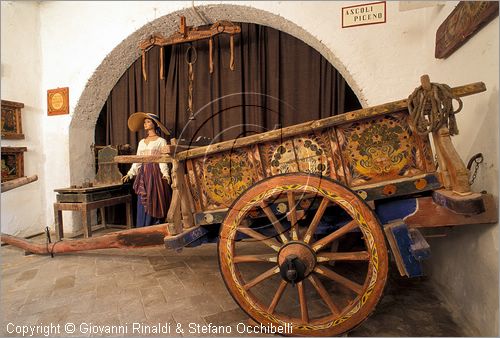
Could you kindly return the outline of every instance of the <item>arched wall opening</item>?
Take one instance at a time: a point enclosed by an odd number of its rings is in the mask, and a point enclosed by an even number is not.
[[[79,184],[85,180],[92,180],[95,172],[94,161],[91,150],[94,140],[94,129],[102,107],[115,84],[121,76],[140,55],[139,43],[153,33],[159,33],[165,36],[170,35],[178,30],[178,22],[181,15],[185,16],[189,25],[200,25],[205,23],[190,9],[184,9],[163,16],[145,25],[130,35],[107,55],[88,81],[76,105],[69,129],[69,158],[70,180],[71,184]],[[220,4],[198,7],[208,21],[227,20],[242,22],[255,23],[273,28],[298,38],[320,53],[329,62],[333,65],[344,78],[363,106],[367,105],[363,93],[343,64],[320,40],[299,26],[280,16],[266,11],[245,6]]]

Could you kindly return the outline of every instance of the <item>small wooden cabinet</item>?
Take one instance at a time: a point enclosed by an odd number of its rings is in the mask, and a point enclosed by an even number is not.
[[[1,147],[1,181],[4,182],[20,178],[24,176],[24,152],[28,149],[25,147]]]
[[[24,139],[24,135],[22,131],[21,109],[25,106],[23,103],[5,100],[1,100],[1,139]]]

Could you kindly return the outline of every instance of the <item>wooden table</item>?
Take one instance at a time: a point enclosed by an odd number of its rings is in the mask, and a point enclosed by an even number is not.
[[[111,197],[103,198],[103,189],[90,188],[85,190],[96,190],[101,194],[99,200],[92,200],[91,196],[96,196],[96,194],[81,194],[69,194],[65,196],[64,194],[71,190],[78,193],[78,189],[71,189],[59,189],[54,191],[60,192],[57,198],[58,201],[54,203],[54,213],[55,221],[56,239],[59,240],[64,237],[63,230],[63,222],[62,211],[81,211],[83,227],[83,233],[85,238],[91,237],[92,233],[91,228],[91,211],[99,208],[101,213],[102,225],[106,228],[105,217],[105,207],[107,207],[125,203],[126,207],[126,228],[132,228],[132,211],[131,206],[132,198],[131,194],[118,191],[115,190],[113,194],[110,194]],[[112,196],[117,194],[119,196]]]

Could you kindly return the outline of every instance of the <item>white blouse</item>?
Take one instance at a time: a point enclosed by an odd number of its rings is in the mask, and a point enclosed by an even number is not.
[[[160,151],[162,147],[167,145],[166,139],[159,137],[157,139],[146,144],[144,138],[139,142],[137,151],[137,155],[157,155],[161,153]],[[143,163],[133,163],[130,169],[126,175],[130,178],[137,175],[142,164]],[[159,163],[160,170],[164,178],[170,178],[170,171],[167,163]]]

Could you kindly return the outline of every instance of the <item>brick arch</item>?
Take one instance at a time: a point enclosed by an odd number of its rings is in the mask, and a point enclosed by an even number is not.
[[[191,8],[188,8],[168,14],[148,23],[127,37],[110,52],[96,69],[88,81],[75,107],[69,130],[69,157],[70,181],[72,185],[94,177],[94,158],[90,148],[94,141],[94,130],[100,112],[110,92],[120,77],[140,55],[139,43],[153,33],[160,33],[167,37],[178,30],[179,15],[183,15],[191,26],[204,24],[199,17],[194,14]],[[205,17],[212,22],[219,20],[227,20],[252,23],[268,26],[289,34],[301,40],[316,50],[335,67],[347,82],[364,107],[366,103],[366,99],[356,82],[343,64],[319,39],[308,32],[303,28],[281,16],[267,11],[246,6],[225,4],[198,6]]]

